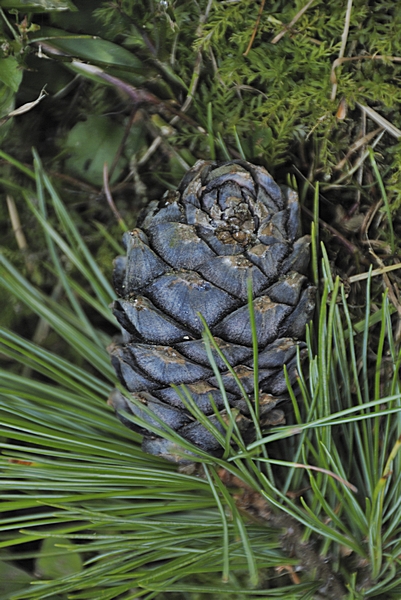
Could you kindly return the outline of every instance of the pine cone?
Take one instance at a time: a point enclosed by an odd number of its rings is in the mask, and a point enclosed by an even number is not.
[[[259,347],[260,427],[282,422],[282,411],[275,408],[287,395],[283,364],[287,367],[290,380],[295,382],[297,345],[305,353],[305,342],[299,341],[314,310],[315,288],[309,284],[306,274],[309,262],[310,236],[301,236],[298,196],[292,189],[278,186],[266,170],[243,161],[232,161],[223,163],[198,161],[183,179],[176,192],[167,192],[160,201],[153,201],[139,220],[138,228],[124,234],[123,241],[128,255],[116,258],[114,272],[114,285],[120,299],[114,302],[113,311],[122,328],[122,341],[110,347],[111,360],[120,381],[137,401],[130,401],[115,389],[109,400],[123,423],[144,435],[143,447],[145,451],[171,460],[183,462],[175,444],[133,424],[123,413],[142,418],[151,426],[161,427],[159,420],[152,418],[142,405],[195,446],[216,456],[222,453],[222,447],[213,435],[186,408],[171,384],[185,384],[198,407],[221,432],[225,433],[210,401],[211,396],[224,422],[228,419],[217,381],[209,362],[202,337],[203,326],[198,314],[202,314],[219,347],[252,398],[253,390],[253,363],[252,340],[247,294],[248,278],[252,278],[255,316]],[[254,424],[235,380],[216,352],[215,359],[221,373],[230,406],[235,410],[237,424],[245,441],[254,439]]]

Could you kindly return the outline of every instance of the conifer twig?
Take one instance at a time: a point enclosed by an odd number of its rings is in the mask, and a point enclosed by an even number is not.
[[[273,512],[268,502],[262,494],[252,488],[242,480],[224,469],[219,469],[218,476],[226,486],[240,489],[234,496],[237,508],[255,520],[265,522],[275,529],[280,529],[284,532],[280,539],[282,548],[287,556],[295,556],[299,561],[299,565],[306,574],[314,574],[315,579],[320,579],[323,583],[316,598],[321,597],[319,593],[321,591],[323,597],[330,600],[341,600],[346,597],[346,591],[338,575],[331,568],[329,562],[315,550],[311,542],[304,542],[304,531],[296,520],[284,512],[278,513]],[[281,566],[285,569],[285,563]]]

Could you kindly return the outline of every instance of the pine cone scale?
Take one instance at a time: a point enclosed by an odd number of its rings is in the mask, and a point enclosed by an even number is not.
[[[208,282],[192,271],[184,272],[180,271],[175,273],[165,275],[155,280],[148,288],[148,294],[155,304],[168,315],[197,334],[201,333],[203,329],[198,313],[202,314],[210,327],[224,315],[236,307],[238,303],[231,295]]]
[[[174,268],[180,268],[194,270],[207,261],[213,259],[216,255],[202,239],[197,235],[194,226],[175,222],[167,222],[153,226],[150,230],[150,239],[157,254],[169,265]]]

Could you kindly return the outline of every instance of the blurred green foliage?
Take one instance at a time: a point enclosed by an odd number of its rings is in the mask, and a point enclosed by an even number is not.
[[[144,86],[162,100],[171,100],[177,109],[187,100],[191,101],[187,112],[193,120],[192,126],[180,119],[166,141],[178,155],[189,150],[192,160],[209,157],[210,145],[204,130],[211,129],[216,141],[221,137],[230,154],[237,153],[236,131],[248,159],[261,162],[273,170],[292,161],[304,171],[312,161],[314,168],[330,178],[337,163],[354,139],[360,118],[359,110],[354,110],[356,101],[374,106],[396,126],[401,128],[399,76],[401,67],[396,57],[401,56],[401,11],[396,3],[355,1],[352,6],[345,55],[348,60],[333,70],[333,63],[338,57],[345,26],[346,8],[342,2],[313,2],[293,26],[288,26],[303,6],[303,2],[267,2],[257,25],[259,5],[252,0],[232,1],[148,0],[97,2],[76,2],[77,12],[52,12],[46,3],[32,3],[42,6],[46,14],[33,13],[26,15],[27,7],[17,14],[3,13],[3,54],[8,57],[11,82],[2,82],[15,92],[20,82],[16,80],[16,65],[23,69],[32,94],[32,68],[37,79],[36,95],[45,82],[52,93],[45,103],[56,105],[54,93],[66,77],[59,72],[70,68],[73,59],[102,67],[107,73],[121,78],[135,86]],[[386,165],[398,170],[400,148],[395,140],[386,135],[380,147]],[[87,118],[93,109],[90,90],[84,103],[81,95],[80,110],[72,110],[71,121]],[[129,110],[130,101],[115,83],[114,101],[119,111]],[[345,119],[337,120],[336,115],[341,97],[348,104],[349,112]],[[331,100],[333,71],[339,80],[336,96]],[[146,118],[161,107],[145,102]],[[105,93],[104,104],[111,108],[113,100]],[[208,127],[207,108],[211,103],[212,117]],[[217,141],[217,156],[224,158],[224,153]],[[251,48],[246,50],[256,27],[256,35]],[[47,66],[45,57],[52,60],[51,69]],[[43,65],[46,82],[40,77]],[[274,36],[284,34],[276,43]]]

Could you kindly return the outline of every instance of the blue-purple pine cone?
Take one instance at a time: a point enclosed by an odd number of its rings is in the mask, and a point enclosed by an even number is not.
[[[265,169],[240,160],[226,162],[200,161],[185,175],[176,192],[167,192],[160,201],[153,201],[140,218],[136,229],[123,236],[126,255],[117,257],[114,268],[114,285],[119,298],[113,305],[113,312],[122,328],[122,338],[110,348],[111,359],[119,380],[128,391],[132,401],[115,389],[109,398],[123,424],[143,434],[143,451],[178,462],[185,462],[185,454],[177,444],[133,423],[128,415],[142,419],[152,427],[162,428],[164,423],[196,447],[218,457],[223,451],[221,443],[187,408],[171,385],[185,384],[199,410],[225,435],[221,421],[228,422],[226,407],[215,375],[210,364],[202,337],[203,326],[199,316],[201,312],[223,354],[236,373],[252,401],[254,384],[252,338],[248,300],[248,281],[251,276],[253,288],[253,302],[259,349],[260,428],[284,422],[282,411],[275,407],[288,396],[284,372],[285,364],[291,383],[297,379],[297,346],[303,356],[306,351],[302,339],[315,307],[315,289],[308,280],[307,273],[310,257],[310,237],[301,235],[299,202],[295,191],[277,185]],[[237,425],[246,443],[254,439],[255,429],[247,404],[226,364],[214,353]]]

